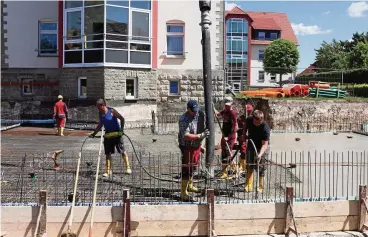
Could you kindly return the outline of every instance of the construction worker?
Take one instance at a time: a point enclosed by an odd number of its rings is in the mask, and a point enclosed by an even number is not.
[[[229,164],[233,147],[236,140],[237,132],[237,115],[232,107],[233,99],[230,97],[225,97],[225,104],[224,109],[220,112],[215,111],[215,116],[223,118],[222,135],[221,143],[222,157],[222,171],[220,179],[228,179],[228,170],[227,168]]]
[[[199,118],[199,106],[196,100],[190,100],[187,104],[187,111],[180,117],[179,124],[179,133],[178,135],[179,147],[181,151],[183,159],[182,160],[182,172],[181,195],[181,199],[184,201],[189,201],[189,196],[188,192],[195,192],[199,190],[193,185],[193,169],[198,165],[198,161],[201,153],[201,144],[203,140],[209,136],[209,131],[205,128],[204,121]],[[199,130],[204,130],[201,134]]]
[[[102,99],[97,99],[96,106],[99,112],[99,121],[98,125],[95,130],[91,135],[89,136],[93,138],[101,129],[103,125],[105,129],[104,142],[104,147],[106,158],[106,171],[103,175],[103,177],[107,177],[111,175],[111,155],[115,153],[115,146],[118,153],[121,154],[126,167],[126,173],[131,175],[131,169],[129,163],[127,152],[125,151],[123,138],[125,121],[124,117],[116,110],[112,108],[106,106],[106,102]]]
[[[246,168],[246,149],[247,141],[245,140],[243,140],[243,133],[244,133],[243,129],[245,129],[244,123],[245,124],[246,123],[246,119],[253,114],[253,106],[249,104],[246,104],[245,107],[244,114],[239,117],[238,120],[238,133],[237,131],[238,138],[238,142],[240,150],[240,154],[239,169],[240,172],[245,172]]]
[[[264,164],[268,157],[270,150],[270,128],[264,120],[264,116],[263,112],[259,110],[255,110],[252,116],[249,116],[246,120],[245,127],[243,130],[243,138],[244,142],[247,138],[246,155],[246,162],[247,173],[245,187],[245,191],[249,192],[253,191],[253,181],[254,171],[257,170],[257,161],[259,164],[259,183],[258,192],[263,192],[264,176],[266,168]],[[246,132],[249,134],[246,137]],[[256,148],[257,154],[255,151]]]
[[[63,96],[61,95],[58,96],[58,101],[56,102],[54,106],[54,110],[53,119],[56,119],[57,127],[57,135],[60,136],[64,136],[63,132],[65,127],[66,120],[68,113],[68,109],[66,105],[63,101]]]

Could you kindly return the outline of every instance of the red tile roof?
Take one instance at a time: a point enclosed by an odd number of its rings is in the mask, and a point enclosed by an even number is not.
[[[250,25],[255,29],[259,29],[263,28],[264,30],[269,30],[274,28],[276,30],[281,30],[281,38],[286,39],[298,44],[297,39],[286,14],[285,13],[265,12],[252,12],[244,11],[238,7],[234,7],[231,11],[226,11],[225,14],[240,14],[249,16],[253,21]],[[267,43],[259,42],[259,40],[253,40],[250,42],[257,44],[268,44],[272,42]],[[268,29],[264,29],[265,27]]]
[[[260,17],[256,17],[258,18],[253,18],[252,17],[253,21],[251,25],[254,29],[265,30],[282,30],[280,26],[278,25],[272,17],[266,17],[264,18]]]

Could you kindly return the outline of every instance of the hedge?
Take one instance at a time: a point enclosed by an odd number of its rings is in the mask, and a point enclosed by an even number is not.
[[[368,84],[346,84],[348,85],[343,85],[342,88],[348,90],[353,90],[353,95],[356,97],[363,97],[368,98]]]
[[[310,81],[336,82],[341,82],[342,80],[342,74],[343,76],[343,83],[350,83],[361,84],[368,83],[368,68],[364,68],[362,69],[358,69],[343,71],[334,71],[317,73],[303,74],[305,75],[296,76],[295,81],[296,84],[306,84]]]

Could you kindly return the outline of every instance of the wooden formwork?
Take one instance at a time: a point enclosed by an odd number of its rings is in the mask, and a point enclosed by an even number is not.
[[[365,230],[366,211],[366,196],[365,186],[360,187],[360,200],[351,200],[316,202],[292,202],[292,194],[286,203],[229,204],[214,204],[211,198],[211,191],[208,192],[209,204],[197,205],[192,204],[172,205],[130,205],[129,201],[123,201],[127,206],[97,206],[95,215],[94,236],[114,237],[121,236],[208,236],[260,234],[281,234],[295,231],[299,233],[309,232]],[[1,221],[2,231],[6,231],[9,236],[33,236],[39,212],[39,207],[3,207],[1,209]],[[46,236],[59,236],[67,230],[67,223],[70,212],[70,207],[56,206],[48,206],[45,213],[45,219],[41,218],[42,221],[47,221]],[[75,210],[74,221],[72,230],[81,237],[88,236],[88,232],[91,207],[77,206]]]

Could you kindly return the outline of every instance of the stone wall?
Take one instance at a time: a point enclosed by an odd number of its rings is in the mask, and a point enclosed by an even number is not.
[[[186,102],[190,99],[194,99],[202,103],[204,102],[203,74],[201,70],[159,70],[157,83],[158,89],[158,102],[167,102],[171,103]],[[213,95],[214,99],[218,99],[223,97],[224,85],[224,72],[221,70],[212,70],[212,77]],[[171,80],[179,81],[179,95],[169,95],[169,84]]]
[[[7,36],[6,38],[7,31],[6,27],[7,23],[8,22],[4,21],[4,18],[7,14],[6,10],[7,4],[4,2],[6,1],[1,1],[1,17],[0,15],[1,21],[1,28],[2,26],[1,33],[1,68],[6,68],[8,67],[8,63],[7,46],[6,47],[7,40]]]

